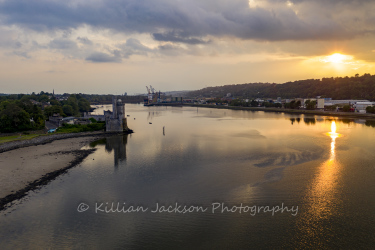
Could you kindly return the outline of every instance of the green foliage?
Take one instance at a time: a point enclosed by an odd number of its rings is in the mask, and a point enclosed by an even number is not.
[[[375,113],[375,106],[369,106],[367,107],[366,108],[366,113]]]
[[[350,105],[344,105],[342,109],[343,112],[350,112],[351,108]]]
[[[60,102],[59,101],[55,99],[51,99],[50,102],[51,105],[60,105]]]
[[[65,116],[65,115],[61,106],[57,105],[51,105],[53,106],[48,106],[44,108],[44,113],[45,117],[47,117],[48,119],[48,117],[53,115],[54,114],[59,114],[63,116]]]
[[[28,134],[25,132],[24,131],[23,135],[19,136],[21,135],[14,135],[10,136],[0,137],[0,144],[2,143],[18,140],[25,140],[34,138],[40,136],[39,134]]]
[[[315,101],[307,100],[305,103],[307,111],[308,110],[314,110],[316,107],[317,102]]]
[[[259,103],[257,101],[253,100],[252,100],[250,104],[252,108],[253,107],[258,107]]]
[[[74,111],[72,106],[67,104],[63,106],[62,109],[65,115],[69,116],[73,116],[74,115]]]
[[[266,102],[263,103],[264,107],[272,107],[281,108],[282,106],[282,104],[280,103]]]
[[[89,112],[91,108],[90,106],[90,102],[87,100],[82,98],[80,99],[79,99],[78,103],[78,107],[80,112]]]
[[[71,133],[86,132],[104,130],[105,128],[105,123],[91,123],[93,124],[82,125],[78,125],[64,124],[63,127],[58,128],[57,131],[57,132],[62,133]]]
[[[230,106],[246,106],[245,102],[237,98],[238,99],[231,100],[230,102]]]
[[[229,103],[228,102],[227,100],[222,100],[222,99],[217,97],[217,98],[210,100],[205,101],[209,104],[220,104],[218,105],[222,104],[220,105],[225,104]]]
[[[93,123],[97,123],[97,120],[93,118],[89,118],[89,120]]]
[[[66,104],[70,105],[72,107],[73,111],[72,115],[76,115],[75,116],[79,115],[78,101],[76,97],[74,96],[76,95],[70,95],[70,96],[67,101]]]
[[[30,117],[28,113],[17,105],[15,102],[12,102],[7,105],[6,104],[6,108],[1,110],[0,113],[0,132],[6,132],[4,133],[11,132],[22,131],[27,130],[32,128],[31,122],[30,121]]]
[[[336,111],[338,106],[339,105],[332,105],[330,106],[325,106],[325,110],[330,111]]]
[[[96,95],[80,94],[81,97],[87,100],[91,103],[102,104],[108,104],[112,103],[112,95]],[[144,96],[140,95],[136,95],[138,96],[118,96],[122,101],[124,103],[139,103],[144,101]]]
[[[296,101],[294,100],[289,103],[286,103],[285,106],[285,108],[294,109],[299,109],[301,105],[301,101],[300,100]]]
[[[79,94],[75,95],[64,94],[69,98],[65,101],[59,101],[50,93],[41,91],[39,94],[33,93],[30,95],[19,94],[11,95],[0,95],[0,132],[15,132],[20,131],[41,129],[45,127],[45,119],[54,114],[59,114],[64,117],[67,116],[80,116],[80,112],[85,112],[90,111],[90,102],[81,95]],[[37,104],[33,104],[32,100],[38,102]],[[48,102],[51,104],[48,106]]]

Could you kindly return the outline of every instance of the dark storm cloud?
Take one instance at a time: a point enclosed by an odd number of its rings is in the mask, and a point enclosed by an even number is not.
[[[89,1],[81,1],[77,4],[73,1],[56,1],[5,0],[0,3],[0,10],[1,22],[6,25],[16,25],[39,31],[64,30],[74,29],[84,25],[101,29],[108,29],[126,34],[131,33],[150,33],[155,40],[178,43],[197,44],[205,43],[208,36],[217,37],[227,36],[248,39],[276,41],[285,40],[312,40],[349,39],[362,34],[375,32],[371,22],[375,14],[360,15],[355,11],[365,11],[371,1],[324,1],[291,0],[298,12],[286,6],[286,1],[270,0],[265,8],[261,5],[254,8],[249,8],[248,0],[216,1],[211,0],[201,1],[195,0],[185,1],[163,0],[146,0]],[[353,20],[357,20],[357,24],[353,27]]]

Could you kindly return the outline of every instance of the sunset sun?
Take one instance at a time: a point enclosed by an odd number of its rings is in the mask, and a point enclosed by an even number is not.
[[[339,53],[335,53],[329,56],[325,57],[324,62],[328,62],[336,64],[346,63],[344,62],[348,61],[352,59],[352,56],[344,55]]]

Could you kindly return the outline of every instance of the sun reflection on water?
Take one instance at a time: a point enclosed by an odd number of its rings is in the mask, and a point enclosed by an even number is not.
[[[324,231],[321,227],[323,222],[334,216],[335,207],[338,203],[336,195],[337,192],[340,166],[336,159],[335,151],[336,139],[342,135],[336,132],[336,121],[331,121],[331,131],[325,134],[331,137],[330,152],[330,156],[328,160],[324,162],[318,169],[318,173],[312,183],[310,190],[305,198],[307,202],[307,210],[306,212],[299,222],[299,227],[304,233],[305,238],[301,241],[306,243],[313,239],[314,242],[319,242],[319,239],[323,238],[321,234]]]
[[[331,132],[328,132],[327,135],[331,137],[332,141],[331,142],[331,151],[330,160],[333,160],[335,156],[335,146],[336,138],[340,137],[341,135],[337,133],[336,132],[336,122],[334,121],[332,121],[331,126]]]

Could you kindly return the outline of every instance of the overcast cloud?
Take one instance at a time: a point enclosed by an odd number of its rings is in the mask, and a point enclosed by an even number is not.
[[[64,73],[63,77],[71,77],[72,89],[78,85],[74,83],[76,75],[90,83],[105,79],[108,71],[120,78],[125,78],[133,82],[156,81],[167,86],[183,81],[189,84],[200,82],[205,84],[238,83],[256,81],[273,81],[296,80],[300,77],[308,78],[336,73],[338,75],[361,72],[371,72],[375,58],[375,1],[368,0],[184,0],[0,0],[0,72],[5,86],[14,86],[30,79],[25,73],[20,77],[18,67],[23,67],[23,71],[30,71],[37,84],[41,82],[50,83],[51,79],[33,72],[52,72],[56,75]],[[321,64],[319,58],[336,52],[351,55],[354,61],[339,65]],[[272,74],[267,73],[262,67],[270,67]]]
[[[233,0],[229,1],[203,1],[194,0],[186,1],[164,0],[148,0],[86,1],[56,1],[5,0],[0,3],[1,21],[3,25],[15,25],[41,32],[61,29],[64,30],[75,29],[83,25],[101,29],[108,29],[124,33],[151,33],[156,40],[195,44],[204,43],[204,37],[211,36],[217,37],[230,36],[245,39],[250,39],[274,41],[287,40],[314,40],[339,39],[350,39],[356,36],[375,32],[372,23],[374,19],[373,8],[371,1],[283,1],[276,0],[266,1]],[[369,15],[358,15],[364,12],[368,11]]]

